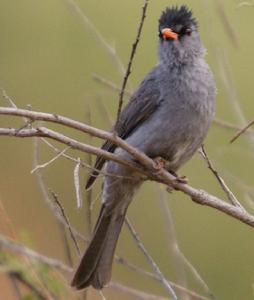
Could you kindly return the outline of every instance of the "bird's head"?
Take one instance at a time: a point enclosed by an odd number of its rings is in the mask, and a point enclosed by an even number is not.
[[[190,62],[197,57],[203,56],[204,52],[204,48],[200,40],[198,32],[198,25],[196,20],[193,16],[191,11],[185,6],[177,7],[166,8],[166,10],[162,12],[162,14],[159,20],[159,52],[160,58],[163,63],[170,64],[179,63],[181,64]]]

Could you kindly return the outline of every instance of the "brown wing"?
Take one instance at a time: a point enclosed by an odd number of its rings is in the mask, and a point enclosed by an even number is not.
[[[125,139],[141,124],[150,117],[157,108],[159,104],[160,100],[160,94],[158,86],[155,82],[155,77],[154,79],[151,72],[146,79],[142,82],[138,90],[134,93],[126,107],[123,110],[120,116],[118,124],[114,128],[120,138]],[[86,184],[86,190],[92,185],[99,173],[105,162],[105,158],[98,156],[94,166],[95,169],[90,176]],[[113,153],[117,146],[110,141],[106,141],[102,146],[101,149],[108,151]]]

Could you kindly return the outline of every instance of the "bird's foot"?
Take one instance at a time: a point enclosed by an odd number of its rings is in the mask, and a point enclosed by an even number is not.
[[[175,172],[171,170],[169,170],[169,173],[173,175],[175,178],[176,183],[178,183],[187,184],[188,182],[188,178],[185,176],[180,176]]]
[[[159,171],[165,168],[165,167],[167,163],[167,161],[161,157],[157,157],[153,159],[154,163],[154,169]]]

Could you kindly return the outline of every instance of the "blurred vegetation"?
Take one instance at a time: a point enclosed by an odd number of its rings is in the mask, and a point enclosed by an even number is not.
[[[96,74],[120,86],[123,75],[118,61],[108,50],[96,34],[74,8],[69,0],[11,0],[0,0],[0,84],[19,107],[25,108],[29,103],[34,110],[53,112],[86,122],[90,112],[92,125],[107,129],[116,116],[118,93],[95,81],[92,75]],[[253,229],[212,209],[198,206],[180,193],[175,193],[166,196],[172,214],[180,248],[200,273],[218,299],[228,300],[253,299],[254,266],[253,259],[254,248]],[[241,127],[254,117],[254,96],[253,77],[254,65],[252,29],[254,23],[252,2],[231,1],[185,0],[184,3],[191,7],[199,22],[201,37],[208,50],[207,59],[214,72],[218,89],[216,117]],[[62,239],[63,235],[54,216],[45,202],[35,175],[30,174],[33,164],[33,141],[1,137],[0,176],[0,231],[44,254],[68,262]],[[230,146],[229,141],[235,132],[213,125],[206,141],[206,149],[215,166],[245,207],[253,212],[254,189],[253,184],[253,158],[254,136],[243,137]],[[113,47],[125,67],[135,35],[143,1],[131,0],[78,0],[77,4],[108,44]],[[178,281],[178,272],[173,258],[160,202],[159,190],[155,183],[145,183],[128,211],[129,215],[147,248],[168,279]],[[76,209],[73,173],[75,164],[62,158],[43,170],[43,176],[48,186],[58,193],[72,224],[88,237],[87,204],[80,210]],[[162,10],[170,4],[182,4],[182,1],[151,0],[141,39],[135,59],[128,89],[133,90],[156,62],[157,32],[157,20]],[[30,272],[31,264],[2,252],[0,259],[1,269],[4,261],[5,272],[19,271],[30,283],[39,278],[39,284],[61,299],[74,299],[74,293],[70,290],[66,281],[55,271],[44,266],[33,264],[36,279]],[[204,189],[225,199],[225,196],[198,153],[181,171],[193,186]],[[116,264],[113,271],[113,279],[141,290],[166,296],[164,289],[156,282]],[[117,253],[145,269],[151,270],[124,228]],[[0,276],[0,299],[16,299],[5,276]],[[91,216],[94,222],[98,210],[100,193],[100,181],[93,190],[94,208]],[[40,162],[46,162],[56,154],[46,146],[40,145]],[[105,295],[108,299],[134,299],[106,288]],[[1,116],[0,126],[22,125],[22,121]],[[199,286],[186,270],[188,287],[201,292]],[[66,134],[89,143],[90,137],[67,130]],[[25,290],[23,299],[36,299],[34,294]],[[89,299],[101,299],[97,293],[89,291]],[[69,241],[75,263],[79,260],[70,241]],[[25,231],[32,245],[20,237]],[[87,170],[82,170],[81,178],[85,181]],[[0,105],[9,105],[2,96]],[[99,145],[101,141],[93,139],[94,145]],[[76,156],[82,155],[73,151],[67,152]],[[88,160],[84,154],[81,159]],[[84,199],[87,193],[83,190]]]

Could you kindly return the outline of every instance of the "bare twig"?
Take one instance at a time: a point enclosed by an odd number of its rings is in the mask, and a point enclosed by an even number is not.
[[[58,222],[61,232],[63,242],[63,246],[65,251],[67,261],[69,265],[69,266],[73,267],[73,260],[72,258],[71,251],[69,243],[67,236],[66,227],[62,223]]]
[[[9,103],[11,107],[16,108],[17,108],[16,104],[14,102],[9,95],[8,95],[3,87],[0,87],[1,92],[2,90],[2,95],[5,100]]]
[[[11,273],[9,273],[9,277],[12,285],[13,287],[13,289],[18,300],[22,300],[22,295],[16,279]]]
[[[54,259],[38,253],[33,250],[22,245],[16,243],[4,236],[0,234],[0,247],[7,249],[11,251],[19,253],[37,261],[44,263],[61,271],[68,272],[72,272],[72,268],[66,265],[62,262],[56,259]]]
[[[157,265],[144,246],[139,237],[136,231],[133,226],[130,222],[126,216],[125,221],[125,223],[137,245],[143,253],[150,265],[154,271],[158,276],[160,279],[160,281],[166,289],[169,294],[169,295],[173,297],[173,299],[177,299],[177,297],[173,289],[170,284],[162,273]]]
[[[234,46],[234,47],[238,48],[239,46],[239,44],[236,33],[233,26],[232,25],[228,18],[227,14],[226,14],[224,6],[222,5],[222,1],[217,1],[217,10],[221,20],[224,28],[230,40]]]
[[[25,276],[20,272],[14,271],[10,271],[9,274],[12,278],[14,278],[28,288],[36,297],[37,298],[43,300],[49,300],[48,295],[45,295],[42,290],[37,287],[27,280]]]
[[[189,269],[197,283],[202,287],[206,294],[213,298],[213,294],[205,281],[201,276],[196,269],[186,257],[182,251],[181,250],[178,244],[174,227],[174,225],[169,207],[167,201],[166,196],[166,191],[162,190],[160,190],[161,196],[161,200],[163,208],[163,214],[164,214],[166,218],[168,235],[170,236],[170,244],[175,255],[176,268],[178,271],[185,266]],[[185,283],[185,278],[183,272],[179,274],[180,279],[182,279],[181,286]],[[185,291],[185,295],[189,295],[189,291],[187,288]]]
[[[118,263],[122,264],[122,265],[127,267],[131,270],[148,277],[152,279],[160,282],[160,278],[157,274],[149,272],[141,268],[126,260],[121,257],[115,256],[115,261]],[[190,295],[193,299],[202,300],[208,300],[210,299],[206,297],[201,295],[178,284],[174,282],[168,280],[169,284],[176,290],[181,291],[185,293]]]
[[[64,153],[69,149],[71,148],[69,147],[67,147],[59,153],[57,155],[47,162],[43,164],[37,165],[36,167],[31,170],[31,174],[32,174],[39,169],[40,169],[44,168],[48,166],[55,161],[60,157],[63,156]]]
[[[110,288],[114,289],[122,293],[130,295],[133,298],[131,299],[149,300],[168,300],[168,298],[165,298],[157,295],[149,294],[145,292],[129,287],[128,287],[117,282],[110,282],[109,287]]]
[[[232,143],[237,139],[243,134],[252,126],[253,126],[254,122],[254,121],[253,119],[250,123],[243,128],[239,130],[239,131],[230,141],[230,143]]]
[[[81,252],[78,243],[74,234],[68,218],[65,212],[64,208],[60,202],[57,195],[52,191],[51,190],[52,197],[53,195],[54,200],[61,212],[62,216],[64,219],[70,234],[71,238],[72,239],[76,249],[79,256],[81,255]]]
[[[118,123],[121,111],[122,110],[123,100],[125,90],[128,79],[131,72],[131,70],[133,59],[135,55],[140,38],[144,22],[146,15],[147,8],[148,6],[149,0],[145,0],[144,6],[143,6],[142,10],[142,14],[138,28],[136,39],[132,46],[132,49],[129,60],[125,76],[124,77],[120,93],[119,98],[119,104],[117,113],[117,117],[116,124]]]
[[[94,74],[93,77],[94,80],[99,83],[109,88],[114,91],[119,92],[121,92],[121,88],[119,86],[112,82],[96,74]],[[125,89],[124,94],[128,96],[131,96],[132,93],[129,91]]]
[[[79,16],[83,23],[93,34],[93,35],[102,46],[104,47],[111,57],[116,64],[121,74],[125,74],[125,69],[123,65],[114,48],[110,45],[96,28],[95,26],[85,13],[84,13],[78,5],[74,0],[66,0],[69,4],[75,13]]]
[[[232,131],[240,131],[242,128],[239,126],[233,124],[229,122],[216,118],[215,118],[213,122],[214,125],[227,129],[231,130]],[[254,135],[254,130],[248,129],[244,132],[244,134],[253,135]]]
[[[65,220],[62,215],[63,214],[59,214],[59,210],[56,209],[56,207],[51,200],[48,190],[48,187],[47,187],[43,177],[40,169],[38,169],[35,173],[40,188],[44,198],[44,200],[52,212],[56,219],[66,227],[68,227]],[[35,138],[34,141],[33,164],[34,169],[39,163],[39,147],[38,142],[39,144],[39,139]],[[72,231],[76,237],[86,242],[88,242],[87,241],[83,235],[81,235],[72,225]]]
[[[185,271],[180,249],[178,243],[174,226],[174,224],[170,211],[170,209],[167,202],[168,198],[166,194],[166,191],[159,186],[155,186],[157,187],[157,193],[155,194],[159,194],[159,197],[161,205],[161,213],[164,218],[164,226],[166,231],[166,235],[168,242],[168,247],[173,255],[174,269],[175,269],[176,277],[177,282],[182,286],[186,287],[187,286],[186,277],[186,273]],[[190,298],[189,294],[181,291],[179,294],[179,298],[183,300],[190,300]],[[156,202],[158,201],[156,196]]]
[[[84,161],[80,160],[81,167],[86,168],[90,170],[94,170],[98,172],[99,172],[100,175],[97,176],[107,176],[119,178],[132,178],[130,177],[118,175],[111,173],[106,172],[101,170],[99,170],[93,167],[89,164],[85,163]],[[61,153],[62,151],[56,147],[46,139],[44,138],[40,138],[41,142],[42,141],[57,153]],[[62,157],[63,157],[71,161],[76,163],[77,164],[79,162],[78,158],[76,158],[72,156],[68,155],[64,153],[63,152]]]
[[[238,207],[244,211],[246,211],[245,210],[236,197],[233,193],[229,188],[223,179],[215,169],[212,164],[212,163],[207,154],[205,150],[204,145],[201,146],[201,150],[200,152],[206,162],[208,167],[214,175],[223,190],[226,194],[228,199],[233,205]]]

